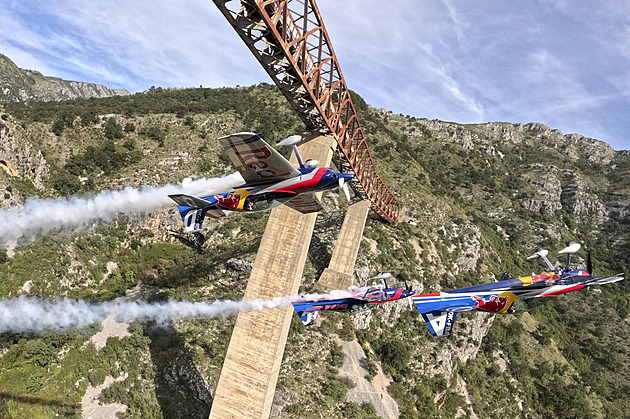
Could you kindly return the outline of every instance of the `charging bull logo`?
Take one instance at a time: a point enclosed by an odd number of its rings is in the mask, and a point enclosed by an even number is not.
[[[217,200],[219,206],[235,210],[239,205],[241,200],[242,194],[240,193],[228,193],[221,195],[216,195],[215,197]]]
[[[237,211],[243,211],[246,199],[250,194],[246,189],[240,189],[233,192],[213,196],[217,199],[217,204],[221,207],[232,210]],[[247,210],[251,210],[251,208],[246,208]]]
[[[504,313],[510,308],[512,304],[517,298],[514,294],[506,292],[499,295],[494,295],[490,296],[487,300],[485,298],[476,296],[471,297],[478,303],[476,307],[481,310],[498,313]]]

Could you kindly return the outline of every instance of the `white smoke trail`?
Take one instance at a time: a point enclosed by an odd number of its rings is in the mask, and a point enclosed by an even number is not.
[[[169,205],[176,205],[168,198],[168,194],[186,193],[195,195],[219,190],[224,191],[243,183],[241,174],[235,173],[221,178],[201,179],[195,180],[187,179],[180,185],[167,185],[160,187],[146,187],[139,189],[128,187],[122,190],[110,191],[103,191],[91,197],[74,196],[67,198],[46,199],[34,198],[29,198],[22,207],[14,207],[4,210],[0,210],[0,243],[7,242],[25,237],[31,237],[40,233],[44,234],[55,230],[67,228],[80,228],[97,219],[108,221],[120,214],[128,214],[147,211]]]
[[[152,320],[163,327],[176,318],[207,317],[226,316],[240,312],[258,311],[288,307],[292,301],[307,299],[335,299],[352,296],[351,291],[335,290],[327,294],[305,294],[273,298],[269,300],[258,299],[252,300],[219,300],[212,302],[171,301],[154,303],[133,302],[120,299],[103,303],[89,303],[82,300],[63,299],[55,302],[42,299],[33,299],[23,296],[13,299],[0,300],[0,333],[30,333],[74,327],[83,327],[102,321],[113,313],[117,321]]]

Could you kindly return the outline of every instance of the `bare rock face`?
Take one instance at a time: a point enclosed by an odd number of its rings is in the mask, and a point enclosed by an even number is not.
[[[430,376],[439,375],[450,381],[453,377],[458,363],[464,364],[470,360],[475,359],[480,349],[482,340],[487,334],[495,318],[494,314],[479,312],[461,313],[458,317],[454,334],[449,338],[429,340],[424,347],[419,350],[418,358],[425,374]]]
[[[64,80],[59,78],[47,77],[36,71],[19,69],[8,57],[0,54],[0,104],[12,102],[45,101],[51,101],[66,100],[76,98],[90,98],[95,97],[100,98],[121,95],[130,95],[131,93],[123,89],[110,89],[102,85]]]
[[[578,134],[569,134],[564,136],[568,141],[588,157],[588,160],[594,162],[604,164],[609,164],[614,159],[615,155],[614,149],[602,141],[590,138],[588,138]]]
[[[562,205],[560,201],[562,190],[562,186],[560,181],[556,175],[551,171],[544,170],[542,171],[536,170],[522,175],[534,192],[534,197],[522,200],[522,205],[530,211],[535,212],[543,211],[549,213],[553,213],[561,209]]]
[[[46,161],[40,150],[36,150],[28,139],[25,139],[25,133],[9,119],[0,121],[0,168],[11,177],[28,180],[32,182],[37,189],[43,189],[43,180],[49,175],[49,169]],[[21,197],[18,196],[16,191],[10,189],[5,185],[0,185],[0,192],[4,192],[0,197],[0,208],[6,208],[19,202]]]
[[[615,192],[611,194],[612,199],[606,202],[606,208],[610,217],[614,219],[627,219],[630,215],[630,192]]]
[[[560,199],[563,207],[567,208],[571,212],[578,215],[593,215],[602,218],[607,218],[609,213],[608,209],[598,198],[595,194],[589,191],[594,189],[589,186],[586,180],[579,175],[572,173],[572,179],[569,184],[565,185],[562,190]]]

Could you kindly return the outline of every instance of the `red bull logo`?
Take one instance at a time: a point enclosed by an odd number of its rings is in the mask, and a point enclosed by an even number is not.
[[[482,297],[472,296],[473,299],[478,303],[476,307],[481,310],[497,313],[504,313],[508,310],[512,303],[516,298],[515,294],[508,293],[504,293],[500,295],[493,295],[486,299]]]
[[[226,193],[228,194],[218,195],[215,196],[218,202],[218,205],[225,208],[233,209],[233,210],[237,209],[240,203],[242,197],[242,193]]]

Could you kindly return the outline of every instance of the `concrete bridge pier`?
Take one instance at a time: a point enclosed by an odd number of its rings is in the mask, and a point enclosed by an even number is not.
[[[319,283],[323,285],[325,290],[346,289],[352,285],[354,281],[354,268],[360,245],[370,205],[370,200],[362,200],[350,206],[347,212],[334,249],[329,265],[320,276]]]
[[[243,312],[238,315],[221,373],[210,414],[210,419],[259,418],[269,418],[281,363],[292,316],[294,312],[292,307],[260,312]],[[274,297],[296,294],[299,287],[317,213],[304,215],[286,206],[281,206],[272,210],[254,264],[244,295],[245,299],[270,299]],[[333,137],[320,136],[298,147],[304,159],[317,159],[322,166],[329,166],[336,143]],[[295,163],[297,159],[293,155],[291,161]]]

